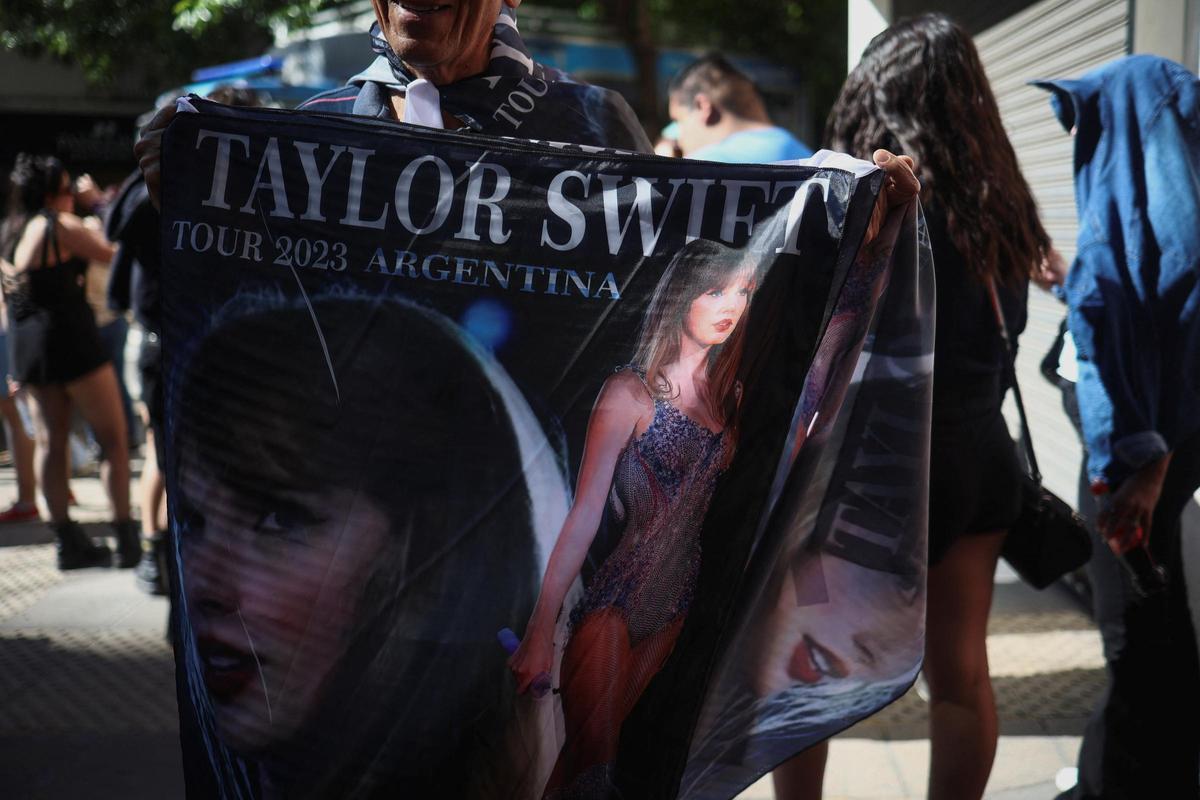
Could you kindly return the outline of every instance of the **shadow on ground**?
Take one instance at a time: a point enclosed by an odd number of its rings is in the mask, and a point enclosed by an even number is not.
[[[29,800],[65,800],[69,798],[120,798],[124,800],[171,800],[185,797],[179,743],[177,734],[92,733],[16,736],[0,735],[0,783],[7,797]]]
[[[25,523],[11,524],[0,527],[0,548],[5,548],[31,545],[52,544],[56,538],[47,523],[39,521]],[[95,541],[104,541],[111,547],[115,547],[115,536],[111,525],[103,522],[81,522],[82,527]]]
[[[104,797],[161,799],[183,797],[172,654],[162,636],[132,631],[7,631],[0,636],[0,779],[6,798],[96,798],[100,786]]]

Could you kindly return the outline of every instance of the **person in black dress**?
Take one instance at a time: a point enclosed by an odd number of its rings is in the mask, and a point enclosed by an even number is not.
[[[36,432],[38,477],[59,545],[58,562],[62,570],[108,563],[109,550],[92,542],[68,514],[67,446],[72,412],[77,408],[96,434],[106,463],[105,473],[118,541],[118,566],[134,567],[141,555],[137,524],[131,520],[129,504],[130,480],[127,431],[115,373],[101,343],[84,290],[84,275],[88,260],[111,260],[114,250],[101,233],[72,213],[75,201],[74,184],[61,162],[55,157],[20,154],[9,179],[13,190],[8,215],[0,232],[0,246],[14,268],[5,278],[5,293],[9,322],[8,341],[11,373],[17,382],[30,387]]]
[[[989,286],[994,284],[1009,332],[1015,337],[1025,328],[1027,283],[1040,275],[1053,250],[1000,119],[998,108],[971,38],[945,16],[933,14],[899,21],[871,41],[832,109],[825,136],[831,148],[864,157],[877,147],[910,154],[916,159],[936,275],[937,309],[930,469],[928,594],[924,672],[929,685],[932,755],[928,797],[963,800],[982,797],[995,755],[998,723],[987,663],[986,632],[996,566],[1007,529],[1016,521],[1021,505],[1021,464],[1001,413],[1007,355],[991,305]],[[819,796],[825,749],[816,747],[776,772],[780,800]]]

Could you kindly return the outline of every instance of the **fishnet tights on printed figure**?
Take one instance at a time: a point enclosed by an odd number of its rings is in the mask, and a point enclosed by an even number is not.
[[[673,648],[683,623],[683,616],[632,647],[627,623],[619,610],[610,608],[593,613],[584,618],[574,632],[564,654],[561,677],[562,697],[566,733],[565,742],[547,787],[546,797],[555,800],[570,800],[608,796],[608,766],[615,762],[621,726],[655,674],[661,669]]]
[[[570,613],[570,637],[564,653],[560,680],[565,721],[565,742],[548,784],[546,800],[600,800],[611,796],[610,770],[617,753],[621,727],[649,683],[672,652],[694,593],[701,558],[700,533],[714,487],[726,463],[728,439],[724,432],[714,432],[695,422],[666,400],[656,396],[654,418],[644,433],[630,441],[616,463],[608,506],[610,518],[620,531],[619,544],[592,577],[588,588]]]

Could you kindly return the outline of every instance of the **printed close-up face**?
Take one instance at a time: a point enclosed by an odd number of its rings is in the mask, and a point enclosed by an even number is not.
[[[394,52],[409,65],[422,68],[437,67],[452,70],[460,62],[470,62],[482,53],[486,57],[494,24],[500,8],[500,0],[451,0],[447,2],[435,0],[373,0],[374,9],[384,35]]]
[[[894,680],[914,668],[922,654],[920,632],[924,609],[923,594],[912,588],[909,581],[890,573],[870,569],[831,554],[805,553],[795,558],[772,610],[761,627],[754,659],[753,677],[755,693],[765,697],[797,684],[814,684],[843,679],[859,682]]]
[[[341,487],[309,492],[284,491],[273,497],[237,491],[212,478],[202,469],[188,469],[186,463],[180,474],[179,528],[182,539],[182,579],[204,684],[210,696],[220,738],[234,750],[247,755],[277,747],[291,739],[313,715],[346,647],[364,584],[386,541],[388,521],[377,505]]]
[[[738,325],[746,309],[753,289],[752,276],[748,273],[737,273],[728,283],[711,289],[692,301],[684,321],[684,333],[701,347],[720,345],[730,337]]]

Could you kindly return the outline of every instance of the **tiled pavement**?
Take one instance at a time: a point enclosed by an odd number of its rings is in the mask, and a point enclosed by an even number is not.
[[[155,800],[182,796],[171,653],[165,639],[166,602],[137,592],[130,571],[98,569],[61,574],[54,567],[53,549],[42,526],[0,527],[0,796],[18,798],[145,798]],[[1073,764],[1084,719],[1103,683],[1099,637],[1074,600],[1058,589],[1035,593],[1000,571],[988,645],[1000,711],[1002,736],[988,796],[1000,800],[1042,800],[1053,797],[1055,773]],[[876,800],[924,797],[928,749],[925,702],[913,691],[889,708],[834,740],[825,797]],[[82,503],[76,516],[87,521],[103,517],[103,494],[96,480],[74,480],[73,486]],[[11,470],[0,470],[0,507],[12,497]],[[772,796],[767,780],[743,793],[744,800],[766,800]],[[104,528],[96,521],[91,530],[101,536]]]
[[[1022,585],[1002,563],[997,575],[996,598],[989,626],[988,649],[1000,720],[1001,738],[986,797],[998,800],[1049,800],[1058,792],[1054,780],[1061,770],[1073,768],[1085,719],[1104,685],[1103,660],[1099,635],[1075,599],[1058,587],[1038,593]],[[825,800],[901,800],[925,797],[929,754],[927,705],[915,688],[893,705],[833,740],[826,777]],[[741,795],[740,800],[769,800],[773,795],[767,778]]]
[[[135,588],[131,570],[92,569],[63,574],[56,569],[50,535],[41,524],[0,527],[0,798],[74,800],[119,798],[164,800],[183,796],[174,693],[172,653],[165,639],[166,600],[148,597]],[[71,484],[81,503],[73,512],[95,537],[105,535],[103,492],[97,480],[75,480]],[[11,469],[0,470],[0,505],[7,506],[14,494]]]

